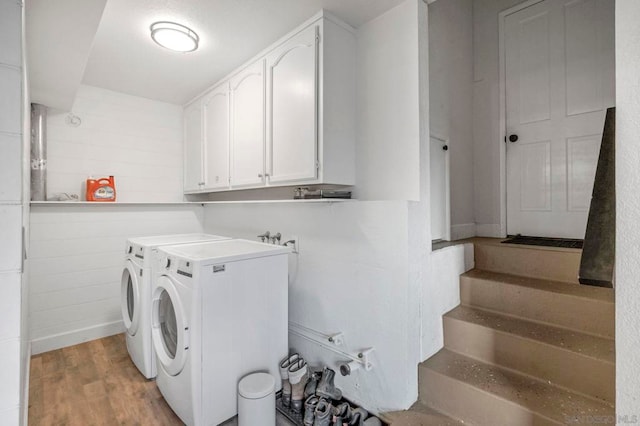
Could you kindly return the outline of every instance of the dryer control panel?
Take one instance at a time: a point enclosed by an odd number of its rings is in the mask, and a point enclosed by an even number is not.
[[[194,262],[181,259],[177,260],[177,266],[176,270],[177,274],[191,278],[193,277],[193,263]]]
[[[152,249],[153,268],[156,272],[161,274],[175,269],[176,261],[170,257],[165,253],[161,252],[157,249]]]
[[[127,250],[129,255],[130,254],[132,253],[134,257],[141,259],[144,259],[144,247],[140,245],[132,244],[134,245],[129,246]]]

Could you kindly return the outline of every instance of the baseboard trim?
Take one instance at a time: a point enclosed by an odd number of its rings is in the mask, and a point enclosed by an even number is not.
[[[476,224],[476,232],[477,236],[482,237],[504,238],[506,236],[502,234],[501,225],[499,224]]]
[[[94,326],[68,332],[31,340],[31,347],[32,355],[36,355],[42,353],[98,339],[121,333],[125,331],[124,324],[122,320],[114,322],[101,324]]]
[[[451,226],[451,232],[450,236],[452,241],[469,238],[476,236],[476,223],[468,223],[466,224],[457,224]]]

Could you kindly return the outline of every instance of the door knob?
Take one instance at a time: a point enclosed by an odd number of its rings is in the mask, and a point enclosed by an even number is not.
[[[518,135],[514,134],[510,134],[512,135],[509,135],[509,141],[513,143],[517,142],[519,138],[518,139]]]

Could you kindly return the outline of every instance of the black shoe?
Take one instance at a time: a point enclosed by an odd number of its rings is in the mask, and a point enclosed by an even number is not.
[[[320,399],[316,395],[311,395],[305,400],[304,409],[304,413],[303,422],[304,426],[313,426],[314,422],[315,414],[315,410],[318,403]]]
[[[316,395],[326,398],[334,400],[340,400],[342,397],[342,391],[338,388],[335,387],[334,382],[335,373],[331,368],[325,367],[323,371],[322,377],[318,385],[317,384]]]
[[[351,417],[351,408],[348,402],[343,403],[333,407],[334,425],[337,426],[343,426],[343,423],[348,422]]]
[[[315,372],[313,373],[312,373],[310,378],[305,387],[304,394],[305,401],[309,396],[315,395],[318,383],[320,379],[320,373]]]
[[[314,420],[313,426],[330,426],[332,419],[332,407],[330,403],[325,399],[321,398],[318,402],[315,409],[314,414],[315,415]]]
[[[364,422],[367,418],[369,414],[367,411],[360,407],[359,407],[351,411],[351,419],[349,422],[349,426],[363,426]]]

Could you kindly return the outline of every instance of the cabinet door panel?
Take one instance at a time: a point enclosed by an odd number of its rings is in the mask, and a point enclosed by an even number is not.
[[[200,101],[184,109],[184,116],[184,180],[183,184],[185,191],[196,191],[201,189],[203,177],[202,172],[203,159],[202,154],[202,111]]]
[[[312,26],[299,34],[278,49],[269,57],[270,95],[270,163],[270,182],[308,180],[317,178],[317,129],[318,51],[317,26]]]
[[[231,124],[232,140],[231,147],[232,151],[231,162],[231,186],[236,187],[261,185],[264,181],[265,118],[264,79],[264,61],[262,60],[243,71],[231,81],[231,97],[232,113]]]
[[[222,88],[215,89],[205,98],[204,105],[204,126],[205,142],[204,146],[205,156],[205,189],[215,189],[228,187],[229,183],[229,98],[228,85],[225,84]]]

